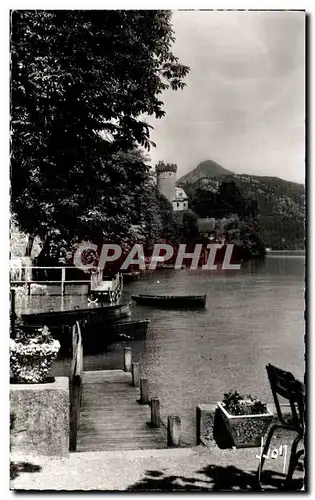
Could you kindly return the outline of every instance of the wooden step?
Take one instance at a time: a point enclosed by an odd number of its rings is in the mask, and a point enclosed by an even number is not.
[[[141,395],[139,389],[131,386],[131,374],[120,370],[105,370],[101,371],[88,371],[83,373],[83,389],[80,414],[80,424],[77,439],[77,451],[129,450],[144,449],[156,449],[166,447],[166,441],[161,429],[152,429],[148,424],[150,420],[150,408],[146,405],[140,405],[137,401]]]

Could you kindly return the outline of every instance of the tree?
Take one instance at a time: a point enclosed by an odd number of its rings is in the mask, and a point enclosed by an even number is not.
[[[168,89],[178,90],[184,87],[183,79],[190,69],[181,64],[170,48],[174,39],[170,11],[78,11],[14,11],[12,15],[11,76],[11,123],[12,137],[11,160],[11,199],[12,209],[24,231],[33,235],[37,234],[44,240],[57,237],[68,240],[75,237],[114,238],[118,241],[127,237],[131,222],[135,188],[143,188],[148,168],[142,159],[128,156],[139,144],[148,150],[153,144],[150,140],[150,127],[142,116],[152,115],[160,119],[164,114],[160,93]]]
[[[219,184],[219,189],[215,192],[204,186],[198,186],[192,197],[192,208],[198,213],[200,217],[216,217],[218,218],[230,216],[231,214],[235,214],[241,217],[257,215],[257,202],[254,200],[245,200],[242,195],[238,187],[234,181],[224,181]]]
[[[68,219],[63,221],[61,211],[58,219],[59,231],[51,231],[45,241],[41,257],[41,265],[52,265],[62,249],[70,247],[74,250],[81,241],[92,241],[101,246],[104,242],[120,244],[127,247],[136,243],[152,243],[166,238],[174,238],[176,233],[173,210],[171,205],[166,198],[160,194],[155,185],[153,175],[147,163],[147,158],[141,150],[122,152],[113,155],[107,166],[107,174],[112,168],[112,175],[102,181],[102,189],[94,188],[90,198],[81,203],[76,204],[72,201],[73,212],[68,214]],[[121,177],[121,181],[111,182],[116,171]]]
[[[217,215],[216,210],[216,193],[214,193],[208,189],[203,188],[205,187],[199,186],[196,190],[193,195],[191,205],[193,210],[202,218],[213,217]]]
[[[241,233],[242,243],[244,250],[244,260],[253,259],[263,259],[266,254],[265,243],[260,233],[258,225],[255,221],[250,224],[248,223],[243,223],[241,229]]]
[[[220,185],[218,191],[216,195],[216,209],[219,216],[224,217],[228,216],[232,214],[236,214],[241,217],[245,217],[247,212],[246,207],[246,203],[239,189],[236,185],[234,181],[227,182],[223,181]]]
[[[236,255],[244,260],[264,258],[266,253],[264,241],[260,233],[258,225],[256,221],[247,222],[234,215],[226,219],[222,219],[220,225],[217,229],[217,233],[225,237],[227,243],[235,245]]]
[[[156,191],[157,201],[158,205],[158,209],[161,216],[162,229],[161,231],[160,238],[170,242],[174,243],[178,242],[179,236],[179,230],[178,225],[172,205],[172,203],[163,195],[157,190]]]
[[[185,239],[189,239],[194,240],[199,238],[200,236],[198,225],[198,217],[196,213],[191,210],[189,210],[184,212],[182,220],[182,237]]]

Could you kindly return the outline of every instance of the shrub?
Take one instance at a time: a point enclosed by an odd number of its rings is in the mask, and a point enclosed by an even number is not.
[[[59,352],[60,346],[59,341],[53,338],[47,326],[45,326],[29,331],[25,331],[21,328],[17,327],[16,332],[16,340],[10,339],[10,366],[12,374],[18,381],[29,383],[38,383],[44,381],[54,360]]]
[[[267,412],[267,405],[263,402],[257,398],[250,395],[246,397],[238,392],[236,391],[230,391],[224,394],[222,403],[224,404],[226,410],[232,415],[262,414]]]

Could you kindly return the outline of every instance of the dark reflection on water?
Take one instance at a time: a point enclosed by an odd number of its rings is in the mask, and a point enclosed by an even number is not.
[[[182,418],[185,442],[192,444],[195,438],[195,406],[201,403],[212,403],[221,399],[224,392],[234,388],[246,394],[252,393],[271,402],[272,398],[265,371],[265,365],[270,362],[292,372],[301,380],[304,375],[304,285],[305,261],[304,256],[296,255],[269,255],[265,261],[247,263],[238,271],[212,271],[168,270],[158,271],[138,281],[125,286],[124,295],[125,300],[135,293],[207,293],[207,308],[203,310],[163,311],[132,304],[132,318],[149,318],[152,322],[146,340],[132,342],[133,360],[140,360],[142,375],[148,377],[151,395],[160,397],[163,416],[176,413]],[[42,310],[67,308],[74,305],[86,308],[86,296],[73,295],[64,297],[32,297],[24,300],[23,310]],[[88,370],[121,368],[124,343],[110,345],[108,353],[85,357],[84,368]],[[53,374],[68,374],[69,362],[63,359],[54,367]]]

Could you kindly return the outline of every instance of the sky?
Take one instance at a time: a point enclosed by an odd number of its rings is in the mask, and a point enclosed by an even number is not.
[[[158,146],[150,151],[153,166],[160,160],[178,164],[178,178],[196,167],[200,161],[211,159],[235,173],[246,174],[276,176],[290,181],[304,183],[305,177],[305,32],[304,12],[276,11],[239,12],[235,11],[175,11],[172,20],[176,38],[173,51],[180,61],[191,68],[185,80],[186,86],[183,90],[165,92],[162,98],[166,116],[158,120],[150,118],[148,122],[155,127],[150,137]]]

